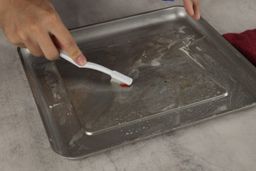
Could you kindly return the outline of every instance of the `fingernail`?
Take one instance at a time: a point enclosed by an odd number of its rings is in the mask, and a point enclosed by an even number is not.
[[[80,56],[76,58],[76,63],[81,66],[86,64],[86,57],[84,55],[80,55]]]

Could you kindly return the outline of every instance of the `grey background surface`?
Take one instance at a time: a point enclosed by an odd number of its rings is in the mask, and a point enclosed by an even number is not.
[[[126,171],[135,170],[146,171],[179,171],[204,170],[209,171],[214,170],[218,171],[225,170],[249,171],[256,169],[256,108],[238,112],[174,132],[169,134],[156,137],[149,140],[136,143],[78,161],[70,161],[61,157],[54,153],[51,149],[31,92],[26,78],[17,54],[15,47],[9,44],[1,32],[0,37],[0,110],[0,171],[10,171],[32,171],[36,170],[41,171],[57,170],[96,171],[113,171],[117,170]],[[203,15],[220,33],[229,32],[239,32],[247,29],[256,28],[256,1],[252,0],[202,0],[202,11]]]

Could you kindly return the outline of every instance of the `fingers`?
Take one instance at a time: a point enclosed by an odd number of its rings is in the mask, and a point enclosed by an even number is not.
[[[184,6],[188,14],[192,17],[197,20],[200,19],[200,5],[199,0],[184,0]]]
[[[200,5],[199,0],[194,0],[193,8],[194,10],[194,19],[199,20],[200,18]]]
[[[61,21],[62,20],[58,19],[58,22],[53,23],[53,25],[49,31],[54,36],[57,41],[56,43],[61,47],[61,49],[65,51],[76,63],[80,65],[84,65],[86,62],[86,58],[81,51],[77,45],[75,41],[70,33]]]
[[[59,56],[59,51],[53,42],[49,34],[45,31],[41,31],[40,34],[38,34],[36,38],[39,46],[45,57],[49,60],[54,60],[58,58]]]
[[[35,56],[42,56],[43,54],[40,48],[35,42],[30,39],[26,38],[24,40],[24,37],[28,37],[27,36],[23,36],[23,40],[22,39],[19,34],[13,34],[18,32],[12,28],[11,31],[7,29],[4,29],[4,33],[6,37],[9,41],[11,43],[18,47],[24,48],[28,48],[32,55],[33,54]]]
[[[187,12],[190,16],[194,16],[194,13],[193,4],[191,0],[184,0],[184,6]]]
[[[33,41],[29,39],[25,42],[25,45],[22,45],[27,48],[28,48],[32,55],[33,54],[35,56],[40,57],[38,56],[43,56],[43,53],[41,49],[38,44]],[[20,44],[19,47],[22,47]]]

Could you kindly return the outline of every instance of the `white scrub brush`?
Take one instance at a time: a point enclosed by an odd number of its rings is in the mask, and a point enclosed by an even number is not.
[[[96,70],[106,74],[110,76],[111,76],[111,82],[113,82],[117,83],[121,85],[124,85],[131,86],[132,82],[133,84],[133,79],[123,74],[116,71],[114,71],[101,65],[95,63],[89,62],[88,61],[85,65],[81,66],[75,63],[66,53],[62,52],[60,53],[60,57],[66,60],[76,66],[80,68],[84,68]]]

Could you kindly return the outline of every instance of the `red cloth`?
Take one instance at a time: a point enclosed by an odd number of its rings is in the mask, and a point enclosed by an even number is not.
[[[236,48],[251,62],[256,66],[256,29],[252,30],[249,30],[239,34],[233,33],[223,34],[224,38],[228,41]]]

